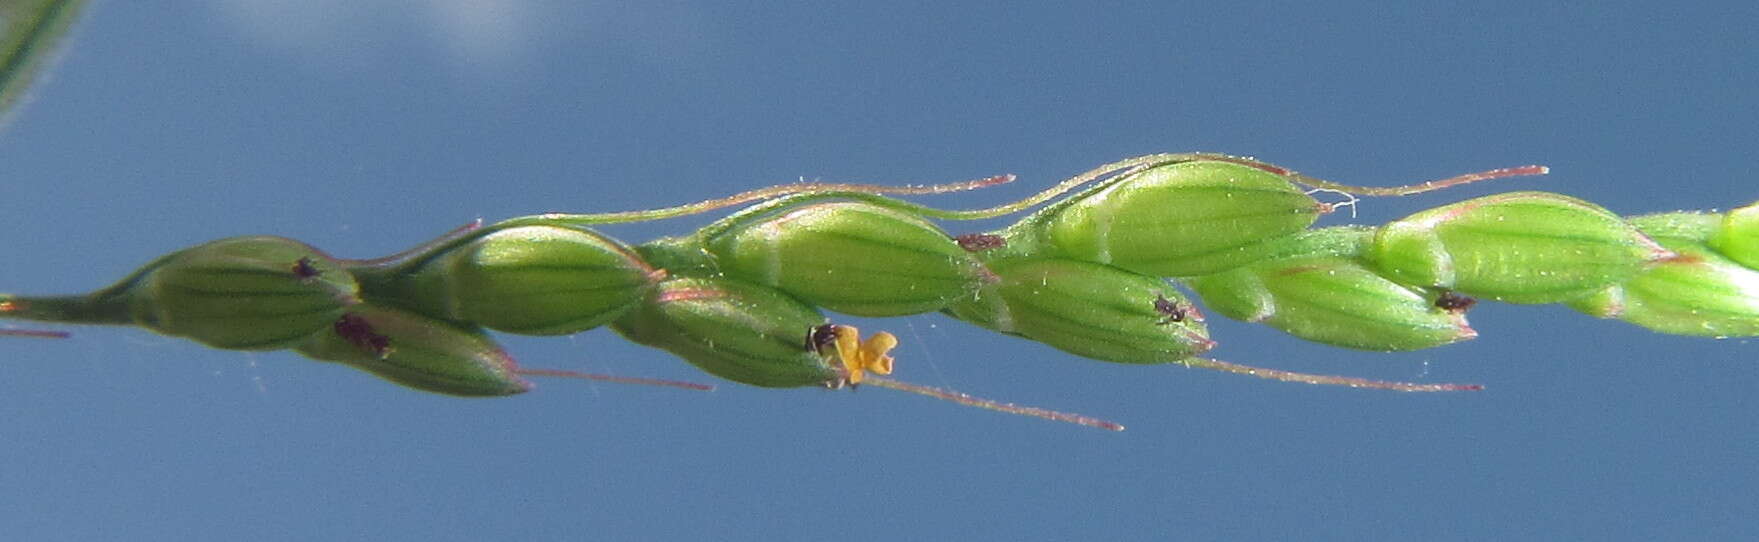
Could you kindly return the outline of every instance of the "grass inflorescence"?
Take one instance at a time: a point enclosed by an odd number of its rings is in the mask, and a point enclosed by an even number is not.
[[[1431,348],[1477,337],[1465,316],[1479,299],[1521,304],[1556,303],[1664,333],[1712,337],[1759,336],[1759,203],[1724,213],[1670,213],[1626,219],[1583,200],[1546,192],[1513,192],[1438,207],[1380,226],[1311,227],[1319,217],[1366,197],[1407,195],[1497,178],[1545,174],[1543,166],[1503,168],[1405,186],[1367,187],[1331,182],[1251,158],[1205,153],[1145,155],[1103,165],[1021,200],[981,209],[947,210],[888,197],[968,191],[1014,181],[1009,175],[925,187],[799,182],[661,209],[591,214],[540,214],[484,225],[479,221],[397,254],[373,259],[339,259],[297,240],[265,236],[222,239],[166,254],[108,287],[80,296],[0,296],[0,318],[71,324],[132,325],[226,350],[291,350],[316,360],[346,364],[413,389],[462,396],[504,396],[530,390],[526,376],[561,377],[705,390],[709,385],[519,366],[489,334],[568,335],[606,326],[633,342],[665,350],[717,377],[755,386],[845,388],[866,384],[925,395],[971,406],[1113,430],[1124,428],[1108,421],[985,399],[891,379],[896,336],[830,323],[823,311],[868,317],[892,317],[935,312],[1091,359],[1128,364],[1177,364],[1282,381],[1413,392],[1472,391],[1477,385],[1394,382],[1290,372],[1204,358],[1216,346],[1204,323],[1207,312],[1263,324],[1310,341],[1352,349],[1395,351]],[[85,4],[85,0],[0,0],[0,116],[11,110],[46,65]],[[597,225],[661,220],[751,204],[690,234],[631,244],[590,229]],[[948,234],[941,223],[1018,214],[1021,219],[997,231]],[[66,338],[63,331],[8,328],[0,337]],[[1343,203],[1319,202],[1316,192],[1343,194]]]
[[[63,323],[132,325],[230,350],[293,350],[314,359],[344,363],[418,390],[466,396],[503,396],[529,390],[523,376],[571,377],[698,389],[706,385],[519,367],[488,334],[565,335],[607,326],[633,342],[663,349],[718,377],[759,387],[855,387],[864,382],[984,408],[1116,430],[1112,422],[978,398],[890,379],[895,336],[881,331],[864,340],[854,328],[828,322],[823,310],[872,318],[935,312],[1092,359],[1129,364],[1176,364],[1291,382],[1414,392],[1477,391],[1478,385],[1393,382],[1290,372],[1204,358],[1216,345],[1204,324],[1206,313],[1262,323],[1312,342],[1379,352],[1431,348],[1476,337],[1465,316],[1478,299],[1524,304],[1555,303],[1666,333],[1718,337],[1759,335],[1759,204],[1721,213],[1674,213],[1627,219],[1582,200],[1545,192],[1499,193],[1425,211],[1379,226],[1312,227],[1317,218],[1338,208],[1313,197],[1316,190],[1358,196],[1403,195],[1488,179],[1546,173],[1539,165],[1500,169],[1401,187],[1369,188],[1331,183],[1246,157],[1196,153],[1143,156],[1101,166],[1027,198],[985,209],[945,210],[886,196],[971,190],[1013,181],[1008,175],[945,185],[902,187],[826,183],[783,185],[671,208],[603,214],[543,214],[467,226],[394,256],[340,260],[298,241],[270,236],[223,239],[167,254],[108,287],[83,296],[0,297],[0,317]],[[598,224],[661,220],[749,203],[747,207],[689,234],[630,244],[589,228]],[[942,223],[1022,213],[1016,223],[992,232],[948,234]],[[60,337],[60,331],[8,330],[3,336]]]

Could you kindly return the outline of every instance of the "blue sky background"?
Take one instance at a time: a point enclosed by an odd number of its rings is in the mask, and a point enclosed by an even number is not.
[[[1110,160],[1153,152],[1203,150],[1253,155],[1331,180],[1385,186],[1528,162],[1552,165],[1554,175],[1362,204],[1357,222],[1376,223],[1475,195],[1515,189],[1559,190],[1628,214],[1737,206],[1759,198],[1753,147],[1759,139],[1759,8],[1749,1],[1683,7],[1637,2],[1359,5],[1116,3],[654,3],[323,2],[102,2],[88,13],[55,69],[0,134],[0,291],[58,294],[99,288],[159,254],[214,238],[250,234],[290,235],[346,258],[390,254],[466,222],[556,210],[597,212],[670,205],[802,178],[902,184],[1018,173],[1017,185],[926,201],[955,208],[1004,202]],[[0,377],[0,531],[17,540],[132,539],[818,539],[1397,538],[1556,539],[1752,538],[1759,535],[1754,342],[1669,337],[1555,307],[1482,305],[1471,314],[1479,340],[1412,354],[1361,353],[1306,343],[1259,326],[1212,320],[1220,359],[1305,371],[1488,386],[1479,394],[1415,395],[1286,384],[1191,369],[1106,365],[932,315],[865,323],[900,335],[899,378],[1118,420],[1131,428],[1117,434],[970,409],[880,389],[776,391],[728,384],[712,394],[553,380],[515,399],[465,400],[417,393],[346,368],[284,354],[217,351],[131,329],[78,329],[73,341],[6,340]],[[574,337],[505,341],[525,365],[712,381],[681,361],[598,330]],[[608,229],[630,242],[690,231],[702,218]]]

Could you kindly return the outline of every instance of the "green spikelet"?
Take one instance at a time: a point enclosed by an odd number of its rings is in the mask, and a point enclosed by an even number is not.
[[[774,287],[811,304],[841,313],[875,317],[908,315],[939,310],[953,300],[971,295],[982,281],[982,266],[940,229],[922,219],[903,212],[866,203],[839,202],[780,209],[752,219],[739,220],[737,224],[709,237],[703,244],[722,272],[747,281]]]
[[[981,288],[976,297],[951,304],[947,314],[986,328],[1031,339],[1074,354],[1105,361],[1142,364],[1179,362],[1213,348],[1200,314],[1180,292],[1165,281],[1101,264],[1058,258],[996,260],[987,264],[998,280]]]
[[[1352,227],[1319,229],[1272,241],[1251,250],[1265,258],[1242,268],[1185,280],[1211,309],[1233,319],[1262,323],[1307,340],[1336,346],[1381,351],[1396,351],[1429,348],[1476,337],[1460,311],[1438,306],[1439,294],[1404,286],[1382,277],[1366,266],[1358,256],[1372,237],[1372,230]]]
[[[1382,274],[1407,285],[1450,289],[1469,295],[1511,303],[1556,303],[1587,295],[1629,278],[1646,264],[1673,255],[1616,215],[1595,205],[1567,196],[1542,192],[1517,192],[1484,197],[1421,212],[1381,227],[1369,252],[1369,259]]]
[[[1024,220],[1006,234],[1012,244],[1043,245],[1026,251],[1106,264],[1153,276],[1179,277],[1214,273],[1249,263],[1237,253],[1243,247],[1297,232],[1314,223],[1324,206],[1282,176],[1233,162],[1198,160],[1158,166],[1107,182]]]
[[[130,311],[137,323],[162,334],[185,337],[219,348],[261,350],[285,348],[333,322],[347,308],[358,302],[358,286],[339,262],[300,242],[278,237],[243,237],[212,242],[181,251],[160,262],[128,287]]]
[[[840,374],[807,340],[812,331],[826,320],[819,312],[773,289],[724,278],[677,277],[663,282],[647,301],[612,324],[615,331],[633,342],[665,350],[720,378],[762,387],[795,387],[823,385],[837,380]]]
[[[1727,223],[1721,215],[1694,213],[1668,213],[1632,218],[1631,223],[1678,256],[1653,263],[1627,280],[1584,298],[1568,303],[1573,309],[1602,318],[1615,318],[1659,332],[1681,335],[1717,337],[1738,337],[1759,336],[1759,272],[1739,264],[1706,245],[1706,239],[1715,239]]]
[[[243,237],[220,240],[185,249],[157,259],[111,287],[83,296],[35,297],[6,296],[0,317],[67,323],[137,325],[162,334],[188,338],[219,349],[268,350],[290,347],[331,324],[349,307],[358,303],[356,283],[339,262],[302,243],[280,237]]]
[[[435,318],[478,325],[494,330],[527,335],[557,335],[577,333],[608,323],[639,303],[664,274],[648,266],[638,255],[618,241],[590,231],[568,227],[539,225],[487,229],[470,232],[456,239],[443,239],[398,258],[364,263],[352,269],[361,278],[364,297],[375,302],[403,307]]]
[[[1759,270],[1759,201],[1750,205],[1732,210],[1725,214],[1720,227],[1708,240],[1708,244],[1724,256],[1750,269]]]
[[[354,307],[330,324],[323,332],[314,334],[295,350],[316,360],[341,363],[368,372],[392,382],[422,391],[461,396],[500,396],[523,393],[532,386],[517,375],[515,362],[496,343],[481,331],[394,309],[362,304]]]

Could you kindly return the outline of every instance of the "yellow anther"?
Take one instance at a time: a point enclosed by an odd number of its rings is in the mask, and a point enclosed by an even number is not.
[[[835,331],[837,352],[846,373],[846,382],[852,385],[861,383],[867,371],[882,375],[891,374],[893,367],[893,358],[886,354],[898,344],[897,337],[887,332],[879,332],[870,337],[864,343],[860,340],[858,328],[851,326],[837,326]]]
[[[876,374],[887,375],[892,374],[894,358],[888,355],[889,351],[897,346],[899,342],[897,338],[888,332],[881,331],[870,337],[862,346],[862,354],[865,361],[865,369]]]

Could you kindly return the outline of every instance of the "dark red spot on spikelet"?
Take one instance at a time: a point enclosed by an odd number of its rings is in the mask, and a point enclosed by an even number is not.
[[[375,328],[362,316],[350,313],[346,314],[336,321],[333,327],[335,332],[345,340],[362,350],[382,358],[390,355],[391,349],[389,338],[376,332]]]
[[[954,237],[955,242],[962,248],[969,252],[978,252],[1005,247],[1007,242],[1000,235],[977,233],[975,234],[965,234]]]

